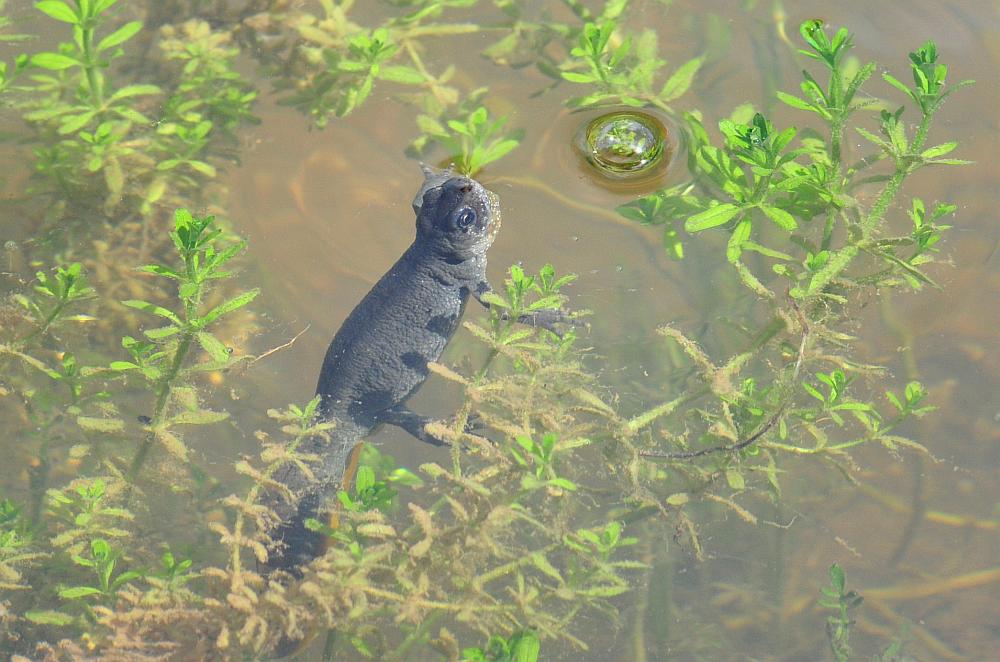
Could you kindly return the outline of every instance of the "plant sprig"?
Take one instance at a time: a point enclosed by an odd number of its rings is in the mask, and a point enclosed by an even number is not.
[[[182,386],[185,375],[194,372],[226,369],[236,362],[227,346],[208,329],[221,319],[246,306],[261,292],[256,288],[235,295],[220,303],[206,307],[205,299],[214,282],[232,277],[228,267],[229,262],[246,248],[243,241],[223,243],[223,229],[218,227],[213,216],[194,216],[186,209],[177,209],[174,219],[174,229],[170,234],[180,260],[178,265],[151,264],[140,267],[139,271],[175,281],[180,308],[176,310],[147,301],[134,299],[123,301],[123,305],[152,315],[165,321],[166,325],[143,331],[147,341],[141,341],[127,335],[121,344],[129,352],[131,360],[111,362],[109,368],[120,373],[135,372],[148,382],[155,396],[155,403],[148,423],[149,435],[138,450],[129,471],[129,476],[135,478],[154,440],[158,439],[168,451],[183,461],[187,461],[188,451],[179,438],[168,430],[172,425],[180,423],[208,423],[225,419],[228,414],[201,408],[193,391]],[[186,365],[193,345],[200,346],[209,359],[193,366]],[[171,406],[180,407],[180,411],[171,416]]]

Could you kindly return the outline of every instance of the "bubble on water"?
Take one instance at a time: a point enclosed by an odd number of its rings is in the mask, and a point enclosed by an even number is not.
[[[581,128],[574,142],[577,149],[588,163],[605,176],[616,179],[627,179],[646,176],[660,169],[669,161],[671,149],[667,127],[659,119],[646,113],[632,110],[625,110],[605,114],[593,119]]]

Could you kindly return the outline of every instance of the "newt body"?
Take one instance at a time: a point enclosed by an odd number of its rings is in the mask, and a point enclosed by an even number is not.
[[[411,411],[404,403],[428,376],[427,364],[438,359],[458,326],[470,294],[478,298],[491,289],[486,277],[486,254],[501,224],[498,198],[473,179],[424,167],[425,180],[412,204],[416,217],[416,237],[414,242],[349,315],[327,349],[315,392],[322,397],[317,416],[335,423],[328,442],[312,438],[299,450],[321,456],[323,461],[311,467],[316,480],[309,480],[298,466],[286,463],[274,477],[299,497],[296,503],[275,498],[270,504],[281,520],[271,536],[276,543],[269,553],[268,568],[282,568],[298,575],[297,568],[322,552],[322,535],[305,528],[305,520],[318,517],[323,501],[342,481],[348,456],[357,443],[379,425],[388,423],[402,427],[420,440],[437,445],[443,444],[423,430],[429,418]],[[523,320],[546,326],[561,318]]]

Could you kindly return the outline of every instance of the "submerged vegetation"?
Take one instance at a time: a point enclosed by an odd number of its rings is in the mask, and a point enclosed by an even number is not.
[[[253,659],[289,638],[322,639],[323,655],[380,659],[535,660],[546,646],[606,647],[619,620],[620,596],[648,580],[662,560],[649,541],[670,536],[699,558],[712,552],[700,533],[706,514],[724,512],[752,527],[782,499],[786,475],[827,469],[853,480],[859,446],[930,454],[898,430],[904,422],[934,410],[921,383],[881,384],[882,369],[862,363],[852,350],[858,302],[883,290],[935,287],[931,267],[955,204],[908,198],[908,228],[890,217],[908,177],[921,168],[965,163],[948,157],[958,143],[928,143],[941,102],[968,81],[947,85],[948,69],[929,40],[909,54],[911,85],[886,72],[878,92],[868,92],[877,65],[851,59],[852,35],[809,20],[801,26],[802,54],[811,60],[798,94],[777,94],[810,128],[780,127],[748,105],[716,118],[681,103],[707,59],[698,55],[671,69],[659,56],[655,31],[634,29],[628,0],[558,3],[540,14],[521,1],[425,0],[387,2],[383,18],[364,26],[353,2],[246,2],[238,12],[221,3],[42,0],[33,6],[70,40],[0,64],[0,104],[21,126],[31,168],[7,214],[31,241],[10,242],[10,292],[2,307],[0,409],[8,426],[0,505],[0,649],[57,660],[79,656]],[[319,129],[391,94],[410,107],[415,123],[409,154],[452,163],[467,174],[502,168],[502,158],[534,135],[515,127],[487,88],[461,89],[459,65],[425,60],[428,41],[489,34],[483,56],[500,66],[536,68],[568,109],[632,107],[669,117],[686,136],[688,180],[618,206],[621,218],[662,229],[666,253],[681,260],[692,241],[717,246],[752,306],[735,339],[698,338],[676,325],[658,328],[682,377],[647,408],[630,408],[618,385],[603,381],[576,335],[514,325],[521,314],[566,305],[573,276],[512,266],[486,317],[471,314],[464,327],[479,346],[479,363],[431,366],[462,395],[453,416],[432,432],[451,442],[449,459],[408,468],[368,445],[351,488],[338,493],[335,518],[311,524],[329,536],[328,550],[297,577],[260,574],[275,518],[264,495],[286,489],[272,478],[285,462],[307,467],[319,458],[298,451],[304,439],[327,434],[331,424],[313,419],[317,402],[285,404],[234,428],[262,427],[222,472],[201,453],[228,419],[212,377],[257,362],[234,341],[254,319],[247,309],[261,291],[236,271],[246,244],[227,220],[219,171],[238,158],[239,134],[261,92],[241,73],[252,56],[280,102],[298,109]],[[836,564],[823,591],[830,649],[838,660],[850,656],[852,615],[861,602]],[[466,8],[495,5],[496,22],[480,25]],[[7,17],[0,14],[0,39],[14,40]],[[859,155],[844,147],[857,137],[870,145]],[[874,95],[900,93],[909,109]],[[199,16],[202,6],[218,11],[213,22]]]

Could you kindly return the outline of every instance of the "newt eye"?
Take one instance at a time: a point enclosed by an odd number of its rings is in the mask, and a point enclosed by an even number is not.
[[[476,221],[476,211],[467,207],[459,212],[456,221],[456,223],[459,229],[466,230]]]

